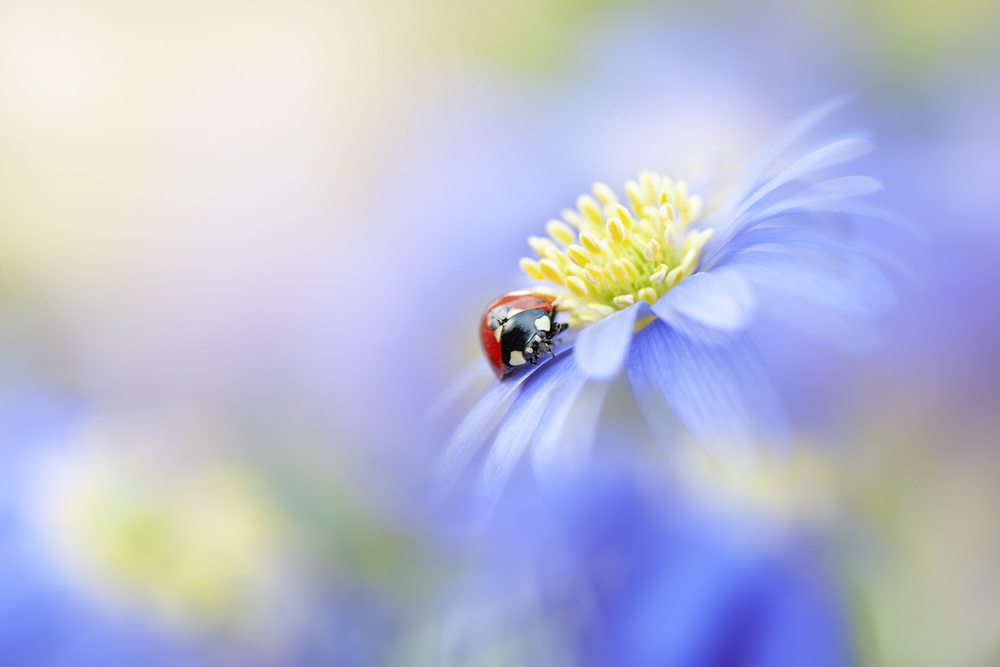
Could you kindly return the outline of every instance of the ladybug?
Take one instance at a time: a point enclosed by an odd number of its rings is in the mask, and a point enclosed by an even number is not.
[[[516,369],[527,364],[536,365],[541,357],[548,353],[553,354],[549,342],[566,328],[565,324],[555,322],[558,298],[527,291],[518,291],[506,294],[492,302],[483,314],[480,327],[481,342],[486,358],[497,377],[502,379]]]

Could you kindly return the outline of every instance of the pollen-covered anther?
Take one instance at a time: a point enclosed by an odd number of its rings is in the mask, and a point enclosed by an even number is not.
[[[601,203],[606,206],[613,206],[618,204],[618,198],[610,187],[603,183],[599,182],[594,184],[593,189],[594,194]]]
[[[660,177],[653,172],[647,171],[640,172],[640,183],[642,190],[642,194],[647,202],[656,202],[662,190]]]
[[[547,233],[556,241],[565,245],[569,245],[575,242],[575,233],[570,225],[558,220],[552,220],[547,223],[546,228]]]
[[[613,248],[609,239],[607,238],[602,238],[598,241],[603,254],[607,257],[615,257],[619,254],[617,250]]]
[[[629,274],[622,259],[618,258],[611,261],[605,267],[605,271],[612,275],[614,279],[620,282],[623,282],[629,278]]]
[[[623,266],[624,266],[629,278],[633,281],[637,281],[641,275],[638,269],[633,261],[626,257],[620,260]]]
[[[529,236],[527,241],[532,250],[540,257],[545,257],[548,250],[557,250],[554,243],[550,239],[537,236]]]
[[[582,246],[576,245],[571,245],[566,249],[566,254],[572,262],[581,267],[585,267],[593,260]]]
[[[710,228],[711,229],[706,229],[695,235],[691,240],[690,249],[689,251],[699,252],[709,240],[713,237],[715,230]]]
[[[644,248],[643,255],[647,261],[651,262],[659,258],[661,253],[660,244],[655,239],[650,239]]]
[[[613,297],[613,301],[618,307],[622,308],[626,307],[635,303],[635,296],[632,294],[624,294]]]
[[[584,297],[588,295],[589,289],[586,282],[581,278],[574,276],[569,276],[566,280],[566,284],[574,294],[580,297]]]
[[[694,266],[697,260],[698,254],[697,250],[691,249],[686,252],[678,268],[685,274],[689,272]]]
[[[639,300],[646,301],[650,306],[657,300],[659,296],[658,292],[654,289],[650,287],[645,287],[640,289],[638,293]]]
[[[632,228],[633,220],[631,215],[627,209],[621,204],[616,204],[614,208],[616,214],[626,229],[629,230]]]
[[[634,210],[638,212],[643,210],[644,206],[642,194],[639,184],[634,181],[628,181],[625,187],[627,195]]]
[[[625,227],[621,220],[617,217],[610,217],[606,223],[606,231],[609,238],[614,242],[619,245],[624,243],[627,237]]]
[[[675,226],[672,222],[668,222],[665,226],[664,230],[663,235],[665,241],[668,246],[672,246],[676,245],[677,239],[677,234]]]
[[[573,227],[580,229],[585,225],[584,221],[578,212],[567,208],[562,211],[560,215],[565,221]]]
[[[564,282],[565,277],[562,271],[556,262],[546,258],[539,261],[539,265],[546,279],[558,283]]]
[[[642,172],[637,180],[627,183],[620,203],[614,192],[604,183],[595,184],[592,193],[577,198],[577,210],[563,210],[560,220],[549,221],[546,226],[547,237],[530,237],[529,243],[540,259],[521,260],[521,270],[534,280],[554,285],[548,288],[563,297],[562,308],[574,326],[589,324],[638,301],[653,304],[667,292],[697,270],[703,249],[713,233],[711,229],[691,228],[703,209],[700,197],[689,195],[686,184],[652,172]]]
[[[561,266],[566,265],[568,262],[566,255],[554,247],[545,249],[544,257],[552,261]]]
[[[519,263],[519,267],[527,276],[533,280],[545,280],[545,276],[540,267],[538,262],[529,258],[522,258]]]
[[[603,270],[598,266],[590,263],[584,270],[584,276],[592,285],[599,286],[603,281],[605,276]]]
[[[587,308],[593,312],[596,313],[602,317],[605,317],[615,312],[615,309],[605,305],[593,302],[587,304]]]
[[[589,232],[581,232],[579,236],[580,244],[590,253],[596,257],[599,257],[603,255],[603,250],[597,237]]]
[[[666,274],[663,283],[667,290],[676,285],[679,279],[679,277],[682,271],[682,266],[677,266]]]
[[[602,215],[600,206],[596,200],[588,195],[581,195],[577,201],[578,208],[584,216],[594,222],[598,225],[602,225]]]
[[[685,182],[680,181],[675,184],[674,194],[674,198],[676,206],[679,211],[683,211],[687,210],[687,186]]]

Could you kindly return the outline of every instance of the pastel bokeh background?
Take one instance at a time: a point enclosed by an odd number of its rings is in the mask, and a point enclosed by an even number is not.
[[[764,332],[763,353],[798,431],[792,463],[766,465],[749,492],[693,453],[686,478],[695,513],[752,509],[753,521],[737,523],[755,544],[775,526],[806,539],[828,569],[857,662],[869,665],[968,666],[1000,663],[1000,488],[1000,224],[1000,50],[1000,7],[990,2],[612,2],[148,3],[0,3],[0,665],[124,664],[403,665],[575,663],[552,625],[560,612],[508,595],[522,570],[493,564],[528,561],[517,541],[550,530],[544,522],[504,532],[470,548],[422,506],[443,439],[424,438],[427,408],[479,353],[474,331],[483,303],[523,282],[516,269],[527,238],[598,180],[617,186],[647,167],[711,187],[798,113],[844,93],[854,102],[832,120],[836,130],[868,129],[879,146],[865,166],[887,186],[877,199],[927,230],[929,243],[890,233],[882,241],[918,278],[898,281],[899,302],[872,354],[851,355],[780,330]],[[670,544],[717,543],[681,528],[667,530]],[[688,620],[689,606],[661,609],[664,619]]]

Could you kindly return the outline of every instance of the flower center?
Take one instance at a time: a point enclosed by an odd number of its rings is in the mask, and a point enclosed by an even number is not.
[[[547,237],[529,237],[528,242],[538,259],[522,258],[519,266],[531,279],[556,285],[550,291],[560,296],[559,310],[569,314],[571,327],[584,326],[641,300],[652,303],[697,269],[702,249],[715,231],[690,229],[702,211],[701,197],[688,195],[686,183],[648,171],[641,173],[638,182],[628,181],[625,188],[631,207],[625,207],[607,185],[598,182],[593,188],[594,197],[583,195],[577,199],[577,210],[564,209],[561,220],[552,220],[546,225]]]

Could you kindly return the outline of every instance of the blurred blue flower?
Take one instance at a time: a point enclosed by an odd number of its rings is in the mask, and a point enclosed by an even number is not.
[[[449,444],[442,465],[442,488],[449,488],[478,447],[496,429],[479,488],[487,501],[494,500],[523,451],[530,443],[535,472],[545,477],[578,459],[590,440],[607,385],[623,369],[645,419],[662,439],[675,439],[678,425],[720,455],[745,455],[751,442],[763,437],[776,444],[787,440],[786,418],[747,331],[756,314],[765,314],[799,330],[849,349],[864,349],[873,343],[872,321],[894,305],[894,291],[874,260],[899,268],[891,258],[854,232],[851,222],[858,217],[877,220],[912,231],[909,222],[893,213],[857,198],[881,189],[879,181],[863,175],[824,177],[824,171],[866,154],[873,147],[864,137],[852,136],[830,141],[776,170],[782,159],[809,130],[843,103],[835,100],[801,117],[766,145],[732,181],[712,213],[701,220],[702,199],[688,193],[686,184],[647,172],[626,187],[631,210],[620,204],[611,189],[600,183],[578,201],[578,209],[547,225],[550,237],[528,239],[539,258],[521,260],[523,271],[542,284],[536,289],[559,295],[561,311],[569,315],[570,331],[580,331],[558,358],[491,386],[458,427]]]
[[[480,557],[429,618],[423,652],[414,664],[455,665],[488,664],[548,665],[552,664],[711,667],[837,666],[854,664],[854,651],[846,608],[828,571],[807,538],[785,526],[744,510],[706,510],[630,474],[588,471],[570,482],[525,492],[500,508],[484,535],[473,541]]]
[[[79,402],[11,389],[0,400],[0,665],[120,665],[193,666],[353,665],[378,663],[400,614],[393,596],[363,580],[347,563],[291,537],[292,515],[272,496],[260,471],[247,461],[222,454],[223,430],[206,424],[184,423],[185,433],[168,433],[170,421],[122,421]],[[376,529],[360,520],[352,531],[330,521],[298,518],[326,540],[340,540],[373,561],[379,554],[380,539],[367,536]],[[327,486],[337,483],[320,467],[315,472]],[[298,495],[307,495],[306,483],[300,481]],[[197,442],[197,453],[186,444]]]

